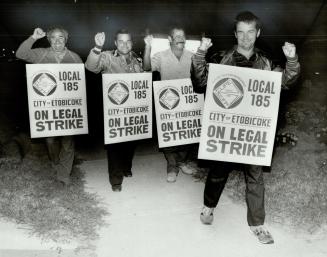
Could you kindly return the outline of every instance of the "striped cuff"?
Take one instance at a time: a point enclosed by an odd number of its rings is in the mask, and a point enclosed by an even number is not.
[[[96,54],[100,54],[102,50],[103,49],[97,46],[96,46],[91,50]]]
[[[197,56],[205,57],[205,56],[207,52],[207,51],[202,50],[198,48],[197,52],[196,53]]]
[[[294,63],[298,62],[298,56],[296,55],[293,57],[285,57],[287,58],[287,62]]]

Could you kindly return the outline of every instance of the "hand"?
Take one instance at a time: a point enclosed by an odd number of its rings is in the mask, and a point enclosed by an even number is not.
[[[296,53],[296,47],[295,45],[291,43],[285,42],[285,43],[282,47],[284,53],[287,59],[288,58],[294,58]]]
[[[101,33],[97,33],[95,36],[95,42],[96,46],[98,46],[102,48],[104,44],[105,40],[105,33],[103,32]]]
[[[35,28],[32,36],[33,39],[37,40],[46,36],[46,33],[40,28]]]
[[[144,38],[145,46],[147,47],[151,47],[152,46],[153,36],[152,35],[148,35]]]
[[[212,45],[211,40],[210,38],[202,37],[202,38],[199,49],[203,51],[207,51]]]

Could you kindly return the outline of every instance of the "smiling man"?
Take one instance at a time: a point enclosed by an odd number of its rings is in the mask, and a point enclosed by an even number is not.
[[[16,54],[17,58],[22,59],[28,62],[33,63],[82,63],[81,58],[75,53],[69,50],[66,46],[68,39],[68,33],[65,29],[59,28],[48,29],[47,33],[40,28],[36,28],[31,36],[21,44],[17,50]],[[32,48],[33,44],[38,40],[46,36],[50,44],[49,48]]]
[[[132,51],[133,45],[132,38],[130,32],[125,29],[117,30],[115,37],[115,43],[116,49],[109,51],[101,51],[105,42],[105,32],[95,34],[95,47],[91,50],[85,63],[85,67],[92,72],[97,73],[101,72],[110,74],[117,73],[136,73],[143,72],[142,65],[142,60]],[[107,151],[108,165],[109,181],[114,192],[120,192],[122,188],[123,177],[132,177],[132,161],[137,142],[138,141],[130,141],[121,143],[109,144],[106,147]]]
[[[246,11],[236,15],[234,33],[238,44],[225,54],[220,62],[221,64],[265,70],[269,70],[282,71],[282,88],[286,89],[299,77],[300,67],[296,53],[296,48],[293,44],[286,42],[282,48],[287,61],[284,70],[273,65],[272,61],[267,58],[264,53],[255,47],[255,43],[261,32],[261,27],[259,19],[253,13]],[[265,217],[264,198],[264,184],[262,166],[243,165],[246,185],[247,221],[251,230],[261,243],[268,244],[274,243],[273,237],[264,226]],[[211,163],[204,190],[204,206],[200,215],[201,223],[210,225],[213,221],[213,213],[225,186],[230,172],[234,169],[233,163],[221,162],[211,162]],[[208,50],[212,45],[210,38],[202,38],[201,44],[197,52],[192,59],[192,79],[195,91],[204,92],[207,86],[208,72],[208,68],[205,56]]]
[[[144,65],[144,70],[149,70],[156,71],[160,73],[161,80],[168,80],[190,78],[191,60],[193,53],[185,49],[186,36],[183,28],[177,27],[171,28],[168,37],[169,45],[170,47],[166,50],[154,54],[150,59],[152,42],[153,36],[149,35],[145,37]],[[167,147],[162,150],[167,161],[167,182],[171,183],[176,181],[178,174],[180,170],[184,173],[189,175],[194,173],[196,171],[188,162],[193,151],[195,152],[196,150],[194,145],[181,145],[183,146]]]
[[[48,30],[46,34],[41,28],[35,28],[33,34],[21,44],[17,50],[16,55],[17,58],[21,59],[34,64],[45,63],[55,63],[59,64],[64,63],[82,63],[81,58],[75,53],[69,50],[66,46],[68,39],[68,33],[65,29],[56,27]],[[64,137],[49,137],[45,138],[49,156],[57,175],[57,179],[66,185],[70,183],[70,174],[72,169],[74,157],[74,142],[72,136],[66,136]],[[45,48],[32,48],[34,42],[46,36],[51,47]]]
[[[142,60],[132,51],[133,45],[132,38],[130,32],[125,29],[120,29],[122,30],[117,31],[115,37],[115,42],[116,50],[106,51],[102,51],[103,46],[105,41],[105,32],[95,34],[95,47],[91,51],[89,55],[85,64],[86,68],[91,71],[95,73],[125,73],[142,72]]]

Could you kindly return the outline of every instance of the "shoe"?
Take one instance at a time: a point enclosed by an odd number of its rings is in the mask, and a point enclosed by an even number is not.
[[[78,165],[82,164],[84,160],[81,158],[75,157],[73,161],[73,165]]]
[[[211,225],[213,221],[214,216],[213,215],[214,208],[211,208],[204,206],[200,215],[200,219],[203,224],[207,225]]]
[[[61,171],[57,171],[57,180],[65,186],[71,185],[70,184],[71,182],[70,175],[69,175],[64,172],[60,170]]]
[[[120,185],[116,185],[112,186],[112,191],[115,192],[120,192],[122,190],[122,186]]]
[[[132,177],[133,175],[131,171],[125,171],[123,172],[125,177]]]
[[[61,177],[56,179],[65,186],[69,186],[71,183],[71,181],[69,177]]]
[[[177,178],[177,173],[173,172],[169,172],[167,175],[167,182],[171,183],[176,182]]]
[[[188,175],[191,175],[197,172],[196,168],[195,168],[188,164],[180,164],[179,166],[180,172],[181,170],[184,174]]]
[[[274,242],[274,240],[272,236],[266,228],[262,225],[258,226],[250,226],[250,228],[253,233],[258,239],[260,243],[267,244],[273,244]]]

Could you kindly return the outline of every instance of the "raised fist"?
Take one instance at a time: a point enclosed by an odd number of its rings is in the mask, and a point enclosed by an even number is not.
[[[144,38],[145,46],[147,46],[151,47],[152,46],[153,36],[152,35],[148,35]]]
[[[102,47],[104,45],[105,39],[105,33],[103,32],[99,33],[98,32],[95,36],[95,42],[96,46]]]
[[[32,36],[33,39],[37,40],[46,36],[46,33],[40,28],[35,28]]]
[[[282,47],[284,53],[287,58],[294,58],[296,53],[296,47],[295,45],[291,43],[285,42],[285,43]]]
[[[199,49],[203,51],[207,51],[212,45],[211,40],[210,38],[202,37],[202,38]]]

